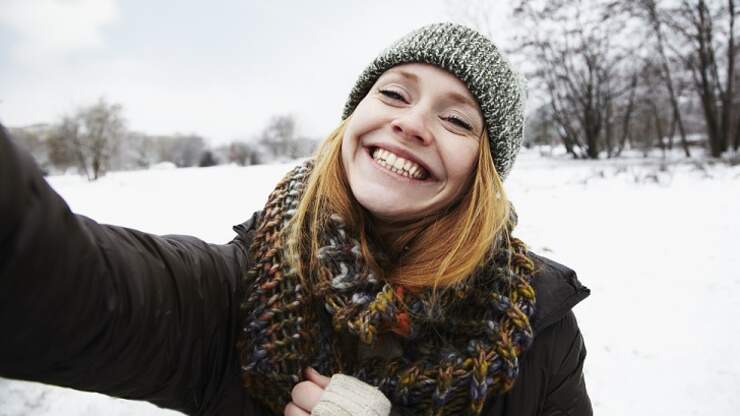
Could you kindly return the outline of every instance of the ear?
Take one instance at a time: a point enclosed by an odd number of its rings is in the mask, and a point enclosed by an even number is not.
[[[310,367],[305,370],[306,376],[308,380],[316,384],[324,390],[331,380],[329,377],[324,376],[320,374],[315,370]]]

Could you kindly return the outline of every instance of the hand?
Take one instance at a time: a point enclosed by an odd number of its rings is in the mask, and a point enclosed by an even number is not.
[[[320,374],[312,368],[307,368],[304,373],[307,379],[295,385],[291,393],[291,397],[292,401],[285,406],[284,411],[284,416],[303,416],[310,415],[312,410],[319,402],[320,398],[331,379]]]

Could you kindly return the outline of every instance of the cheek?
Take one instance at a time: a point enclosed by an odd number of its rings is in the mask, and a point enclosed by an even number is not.
[[[459,182],[464,182],[472,174],[479,151],[477,142],[473,143],[469,143],[459,144],[450,148],[446,149],[446,153],[445,163],[450,181]]]
[[[348,125],[343,135],[341,144],[340,155],[345,175],[349,180],[355,164],[357,163],[358,152],[361,148],[358,137],[353,128],[352,125]]]
[[[360,145],[359,141],[365,128],[364,125],[361,112],[355,111],[350,117],[345,128],[342,138],[341,149],[341,155],[346,167],[346,163],[350,161],[356,155],[354,154]]]

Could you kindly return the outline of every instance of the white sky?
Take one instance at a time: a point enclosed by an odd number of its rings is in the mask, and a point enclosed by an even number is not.
[[[199,133],[215,143],[247,138],[261,130],[272,115],[287,113],[297,116],[301,133],[322,138],[337,124],[345,100],[357,76],[375,55],[397,38],[422,25],[451,19],[457,4],[440,0],[408,1],[375,0],[371,1],[248,1],[226,0],[206,2],[195,1],[91,0],[0,0],[0,122],[10,126],[56,121],[64,114],[92,103],[100,96],[123,105],[128,128],[152,134]]]

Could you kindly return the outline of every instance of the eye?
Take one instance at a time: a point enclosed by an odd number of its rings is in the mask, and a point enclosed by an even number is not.
[[[455,116],[448,116],[450,117],[445,117],[444,120],[446,120],[452,123],[469,131],[472,131],[472,126],[468,123],[460,118]]]
[[[391,98],[391,99],[406,102],[403,96],[399,93],[395,91],[386,89],[379,89],[378,91],[385,96]]]

